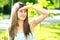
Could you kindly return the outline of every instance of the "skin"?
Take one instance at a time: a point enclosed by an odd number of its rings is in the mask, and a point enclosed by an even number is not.
[[[17,15],[18,13],[18,19],[24,21],[27,15],[27,14],[26,10],[20,10],[22,11],[18,10]]]
[[[25,6],[21,8],[17,11],[17,15],[19,20],[18,21],[19,27],[17,28],[17,32],[21,32],[19,33],[23,32],[23,22],[25,19],[27,15],[26,9],[32,8],[33,9],[40,12],[42,14],[40,15],[36,18],[34,19],[33,17],[32,20],[29,21],[30,28],[33,33],[34,31],[34,29],[36,25],[40,23],[48,16],[49,12],[49,11],[42,8],[36,7],[37,6],[33,6],[29,5],[31,6]],[[18,7],[19,9],[19,4],[17,3],[15,4],[13,9],[16,8],[15,11]],[[11,36],[10,38],[9,36],[9,40],[12,40]]]
[[[34,17],[31,21],[30,19],[29,23],[31,31],[34,31],[35,26],[40,23],[48,16],[49,12],[49,11],[38,7],[32,6],[25,6],[21,8],[17,11],[17,12],[19,20],[18,19],[19,27],[17,32],[23,32],[23,22],[25,19],[27,15],[26,9],[32,8],[36,10],[37,11],[41,12],[41,15],[38,17],[34,19]]]
[[[19,21],[18,19],[19,27],[17,32],[23,32],[23,22],[25,19],[27,15],[27,14],[26,10],[20,10],[20,8],[17,12],[18,16]]]

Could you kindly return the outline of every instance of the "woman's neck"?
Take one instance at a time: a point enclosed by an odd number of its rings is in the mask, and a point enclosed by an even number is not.
[[[23,27],[23,21],[22,20],[18,20],[19,27]]]
[[[18,20],[18,24],[19,24],[17,31],[17,33],[23,32],[23,21],[19,20]]]

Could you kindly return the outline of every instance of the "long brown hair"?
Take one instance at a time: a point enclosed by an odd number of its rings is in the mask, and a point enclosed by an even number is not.
[[[17,27],[19,26],[18,22],[17,11],[18,9],[26,5],[19,2],[17,2],[17,4],[16,2],[12,8],[11,13],[11,19],[9,31],[9,35],[12,39],[13,40],[14,40],[14,38],[17,32]],[[30,27],[28,21],[28,8],[27,10],[27,15],[25,21],[24,19],[23,28],[24,34],[27,38],[27,34],[28,36],[30,32],[31,33]]]

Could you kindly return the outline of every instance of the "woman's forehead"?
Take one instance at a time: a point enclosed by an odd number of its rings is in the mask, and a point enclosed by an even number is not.
[[[20,8],[17,10],[22,11],[27,11],[27,9],[20,10]]]

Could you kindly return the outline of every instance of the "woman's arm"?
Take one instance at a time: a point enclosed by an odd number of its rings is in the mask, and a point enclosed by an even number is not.
[[[36,18],[34,18],[28,22],[33,26],[33,28],[38,24],[40,23],[48,16],[49,12],[49,11],[42,8],[37,7],[35,6],[31,6],[31,8],[35,9],[37,11],[41,12],[41,15]]]
[[[41,15],[36,18],[29,21],[29,23],[33,26],[35,26],[40,23],[48,16],[49,12],[49,11],[42,8],[41,8],[34,6],[24,6],[24,7],[19,10],[21,10],[31,8],[35,9],[37,11],[41,12]]]
[[[8,40],[12,40],[12,38],[9,34],[10,27],[8,30]]]
[[[12,39],[9,35],[8,40],[12,40]]]
[[[36,18],[30,21],[33,22],[36,26],[36,24],[40,23],[48,16],[49,12],[49,11],[42,8],[37,7],[33,6],[31,8],[35,9],[37,11],[41,12],[41,15]]]

